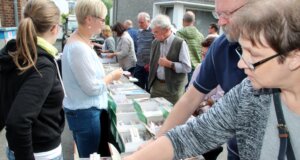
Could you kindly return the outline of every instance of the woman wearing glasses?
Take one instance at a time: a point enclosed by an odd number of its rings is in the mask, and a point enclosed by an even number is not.
[[[97,152],[98,147],[101,135],[100,134],[100,115],[102,110],[107,108],[108,101],[106,84],[119,79],[122,73],[121,69],[116,70],[105,76],[104,70],[99,58],[93,48],[92,43],[90,40],[91,36],[95,34],[100,34],[107,12],[106,8],[102,1],[98,0],[78,0],[75,7],[75,11],[78,24],[78,29],[69,38],[64,48],[62,59],[62,66],[63,80],[66,90],[66,95],[64,102],[65,111],[69,126],[75,140],[80,158],[84,158],[89,157],[91,153]]]
[[[287,158],[293,160],[300,157],[300,141],[298,137],[300,130],[300,83],[300,28],[299,13],[300,1],[296,0],[287,1],[275,0],[269,1],[256,1],[249,3],[238,11],[233,17],[235,22],[237,22],[240,29],[240,35],[239,42],[242,46],[243,54],[241,59],[238,64],[239,68],[243,69],[247,76],[247,78],[231,90],[222,98],[207,112],[187,123],[171,130],[164,136],[158,137],[158,139],[141,150],[126,158],[126,160],[171,159],[180,159],[199,155],[226,142],[227,140],[236,135],[240,158],[243,159],[255,160],[276,159],[282,160]]]

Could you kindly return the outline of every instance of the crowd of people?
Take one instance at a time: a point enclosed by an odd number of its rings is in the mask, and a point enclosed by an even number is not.
[[[123,22],[117,22],[111,27],[105,24],[107,9],[101,0],[77,0],[75,10],[78,27],[71,35],[64,46],[61,61],[61,73],[55,59],[58,50],[53,46],[60,29],[60,11],[52,0],[29,0],[26,4],[18,29],[16,39],[9,41],[0,53],[0,129],[6,129],[6,137],[8,144],[6,151],[8,160],[40,160],[44,159],[63,160],[61,136],[66,118],[80,157],[85,158],[98,151],[101,140],[101,113],[108,109],[108,96],[107,85],[121,78],[123,71],[128,71],[139,80],[135,84],[150,93],[151,97],[163,97],[172,103],[174,107],[154,138],[142,145],[139,150],[124,158],[125,160],[182,159],[202,155],[207,160],[216,160],[223,149],[222,145],[227,142],[228,160],[246,159],[253,160],[275,159],[282,160],[294,160],[300,158],[300,140],[296,137],[300,131],[299,125],[300,121],[300,87],[298,83],[300,79],[300,2],[296,0],[215,0],[215,11],[218,16],[218,24],[210,23],[208,30],[209,35],[205,36],[195,26],[196,18],[194,12],[188,11],[182,17],[182,27],[175,32],[169,16],[160,14],[152,18],[145,12],[138,13],[136,19],[139,29],[134,28],[132,20],[128,19]],[[105,53],[105,58],[114,59],[121,67],[106,75],[101,61]],[[90,38],[101,33],[104,38],[104,45],[93,43]],[[224,32],[219,36],[219,26]],[[188,121],[191,116],[195,117]]]

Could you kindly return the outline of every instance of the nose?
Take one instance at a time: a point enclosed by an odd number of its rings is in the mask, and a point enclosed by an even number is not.
[[[245,62],[245,61],[241,59],[239,60],[237,66],[238,64],[238,68],[242,69],[246,69],[249,68]]]
[[[225,17],[220,16],[218,21],[218,25],[221,26],[223,26],[227,24],[228,23],[228,19],[224,18]]]

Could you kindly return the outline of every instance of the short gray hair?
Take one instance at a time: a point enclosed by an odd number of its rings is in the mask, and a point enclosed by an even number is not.
[[[247,3],[244,7],[237,11],[233,17],[233,21],[235,21],[237,26],[240,31],[240,37],[251,41],[252,45],[256,46],[259,45],[264,45],[261,36],[263,36],[269,46],[280,55],[279,62],[283,63],[285,59],[291,51],[300,49],[300,34],[299,30],[300,26],[299,16],[300,12],[299,8],[300,6],[300,0],[291,0],[287,1],[277,0],[266,0],[264,1],[254,1],[251,3]]]
[[[126,25],[128,27],[132,27],[132,21],[128,19],[124,21],[124,25]]]
[[[150,15],[148,13],[144,12],[140,12],[137,17],[138,19],[143,18],[147,21],[150,21]]]
[[[154,18],[153,19],[151,22],[150,26],[151,28],[158,27],[162,28],[163,29],[168,29],[172,27],[172,25],[169,17],[165,15],[159,14],[161,15],[158,15]]]
[[[184,14],[183,19],[183,21],[185,21],[189,23],[195,22],[195,15],[192,11],[188,11]]]
[[[77,20],[79,24],[83,24],[85,23],[84,21],[87,16],[94,16],[105,19],[105,18],[107,14],[107,9],[103,2],[100,0],[77,0],[75,8],[75,12]]]

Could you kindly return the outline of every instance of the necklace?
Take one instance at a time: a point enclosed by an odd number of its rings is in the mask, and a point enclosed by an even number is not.
[[[93,48],[93,46],[90,40],[82,35],[78,30],[76,32],[81,39],[91,47]]]

